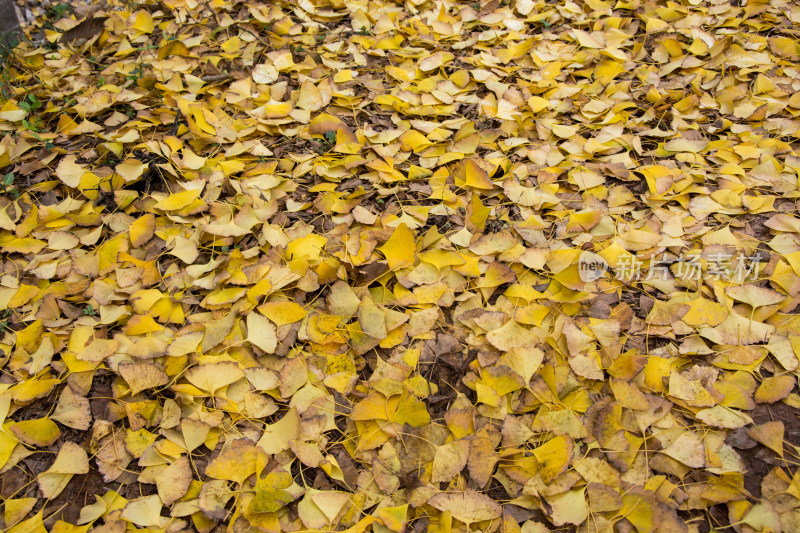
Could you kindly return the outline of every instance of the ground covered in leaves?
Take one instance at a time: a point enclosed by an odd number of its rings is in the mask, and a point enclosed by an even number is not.
[[[28,40],[6,54],[0,89],[0,251],[0,463],[1,527],[10,532],[237,531],[468,532],[795,532],[800,530],[800,397],[797,386],[800,345],[800,143],[800,6],[789,0],[365,1],[150,0],[32,8]]]

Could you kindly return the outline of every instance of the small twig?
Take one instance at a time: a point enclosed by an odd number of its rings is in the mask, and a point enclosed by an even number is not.
[[[178,108],[173,124],[171,128],[171,136],[173,136],[177,135],[177,134],[182,116],[181,110],[179,109]]]

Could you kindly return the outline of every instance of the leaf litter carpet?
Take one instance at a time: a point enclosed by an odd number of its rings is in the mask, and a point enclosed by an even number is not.
[[[32,7],[27,41],[5,53],[0,90],[0,261],[0,490],[3,528],[10,532],[234,531],[467,532],[800,532],[800,396],[797,389],[800,348],[800,153],[800,6],[788,0],[346,1],[150,0]]]

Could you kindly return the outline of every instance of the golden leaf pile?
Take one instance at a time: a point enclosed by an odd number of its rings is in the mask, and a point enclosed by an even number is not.
[[[139,2],[116,0],[61,13],[41,10],[27,40],[6,54],[0,89],[0,252],[0,484],[5,532],[223,531],[476,532],[800,532],[800,313],[800,5],[790,0],[444,0],[150,0]]]

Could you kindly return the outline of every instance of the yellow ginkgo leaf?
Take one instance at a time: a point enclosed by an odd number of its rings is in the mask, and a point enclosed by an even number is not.
[[[76,163],[76,155],[68,155],[61,160],[56,168],[56,176],[66,185],[72,188],[76,188],[79,186],[81,178],[85,172],[84,167]]]
[[[4,501],[4,512],[5,526],[9,528],[24,518],[33,508],[38,500],[37,498],[29,497],[27,498],[9,498]]]
[[[255,513],[271,513],[277,511],[290,502],[294,500],[294,496],[285,490],[291,486],[293,481],[291,475],[284,470],[276,469],[271,472],[264,477],[257,478],[255,496],[249,505],[249,511]]]
[[[293,406],[277,421],[271,424],[267,424],[262,435],[257,444],[263,450],[270,454],[277,454],[290,448],[289,442],[298,438],[300,429],[300,417],[296,410]]]
[[[754,400],[759,403],[773,403],[786,399],[797,384],[797,379],[792,375],[781,375],[777,376],[772,376],[764,379],[756,391],[754,396]]]
[[[431,481],[435,483],[442,482],[448,482],[458,475],[467,463],[470,447],[470,442],[464,438],[438,447],[432,465]]]
[[[38,483],[43,495],[47,498],[54,498],[64,490],[74,474],[85,474],[89,472],[89,465],[88,456],[85,450],[76,444],[68,441],[62,446],[53,464],[37,478]]]
[[[162,505],[161,501],[158,495],[153,495],[141,497],[130,501],[125,506],[120,515],[123,519],[143,528],[161,528],[167,523],[169,519],[160,516]]]
[[[265,317],[255,312],[250,312],[247,317],[247,335],[248,341],[262,350],[267,353],[274,353],[277,346],[277,338],[275,325]]]
[[[533,450],[533,454],[539,465],[539,473],[544,483],[548,483],[566,470],[572,460],[573,454],[573,442],[567,435],[559,435]]]
[[[52,444],[60,437],[61,432],[56,423],[48,418],[40,418],[38,419],[26,420],[12,423],[9,428],[13,435],[22,442],[31,446],[44,447]]]
[[[165,372],[155,364],[142,362],[135,362],[133,363],[123,363],[118,366],[119,373],[128,384],[130,388],[131,395],[135,395],[144,390],[165,385],[169,382],[169,378]]]
[[[50,234],[47,246],[52,250],[69,250],[78,246],[80,241],[76,236],[71,233],[61,231],[57,231]]]
[[[265,316],[278,327],[300,321],[307,315],[306,309],[302,306],[294,302],[287,301],[283,302],[268,302],[259,306],[258,309],[261,314]]]
[[[155,216],[152,214],[146,214],[133,222],[129,228],[129,232],[131,243],[134,247],[139,247],[145,244],[153,237],[156,226]]]
[[[194,170],[199,170],[206,164],[207,158],[201,157],[194,153],[190,148],[184,147],[183,150],[183,165],[187,168]]]
[[[477,189],[490,190],[495,187],[494,183],[490,180],[487,172],[478,166],[474,160],[468,158],[463,165],[463,178],[465,186]]]
[[[752,427],[747,430],[747,435],[754,440],[762,444],[782,457],[784,456],[783,448],[783,444],[785,429],[783,422],[779,421],[771,421]]]
[[[115,166],[115,172],[127,182],[132,182],[140,178],[140,177],[148,166],[148,163],[141,162],[135,159],[127,159]]]
[[[79,430],[88,430],[91,424],[92,418],[89,400],[72,390],[69,385],[63,389],[57,405],[50,418],[68,427]]]
[[[686,430],[678,438],[663,450],[660,452],[692,468],[700,468],[706,465],[706,452],[701,437],[691,430]]]
[[[7,529],[5,533],[48,533],[48,529],[43,525],[43,510],[39,510],[34,516],[28,519],[21,521],[12,527]]]
[[[235,482],[242,485],[247,478],[254,474],[260,473],[266,464],[268,459],[263,449],[257,446],[251,441],[247,439],[238,439],[233,441],[230,447],[210,462],[206,469],[206,475],[216,479],[221,479]]]
[[[496,502],[484,494],[468,489],[462,492],[448,492],[436,494],[428,500],[428,504],[441,511],[448,512],[456,519],[467,524],[498,518],[502,512],[502,507]]]
[[[154,205],[154,208],[166,211],[176,211],[186,207],[191,204],[194,200],[198,199],[202,191],[199,189],[189,189],[171,194]]]
[[[589,516],[589,507],[585,497],[585,488],[579,488],[560,493],[547,498],[547,502],[551,508],[550,517],[554,525],[560,527],[566,524],[579,525],[583,523]]]
[[[529,330],[518,323],[514,320],[509,320],[501,327],[493,330],[486,334],[486,339],[496,348],[503,351],[507,351],[512,349],[535,345],[538,341],[536,335]]]
[[[185,374],[186,379],[193,385],[201,390],[212,394],[217,391],[235,382],[244,377],[244,373],[235,362],[221,362],[195,366],[187,370]]]
[[[156,483],[159,497],[164,505],[168,506],[186,494],[190,487],[193,475],[190,463],[188,458],[183,456],[171,464],[160,473],[156,479]]]
[[[412,266],[415,261],[416,247],[414,235],[405,223],[400,223],[394,230],[390,238],[379,248],[383,253],[387,260],[390,270],[396,270]]]

